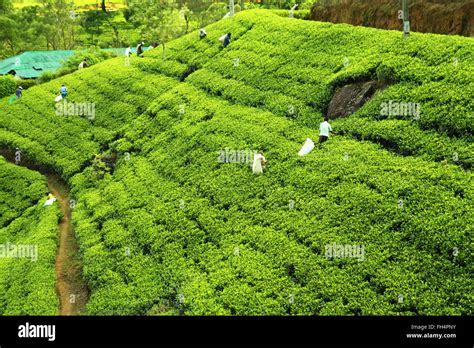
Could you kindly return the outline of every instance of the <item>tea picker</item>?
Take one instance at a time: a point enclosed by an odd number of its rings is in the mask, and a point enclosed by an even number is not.
[[[85,57],[79,65],[78,68],[79,70],[84,68],[87,67],[88,67],[87,60],[86,61]]]
[[[43,206],[50,206],[57,200],[55,196],[51,193],[49,192],[45,194],[48,196],[48,200],[45,202]]]
[[[324,119],[324,123],[323,121],[320,125],[320,132],[319,143],[323,143],[328,140],[330,132],[332,131],[332,128],[328,121],[330,119],[326,116]]]
[[[59,102],[60,101],[68,96],[68,92],[66,87],[63,83],[60,89],[60,95],[55,98],[55,102]]]
[[[199,35],[200,39],[204,39],[207,35],[207,33],[205,29],[203,28],[202,27],[199,31]]]
[[[252,169],[254,174],[262,174],[267,162],[261,151],[258,152],[258,153],[254,155],[254,159]]]
[[[18,99],[22,97],[22,92],[23,88],[20,86],[19,86],[16,91],[16,96]]]
[[[223,45],[224,48],[228,46],[230,44],[231,40],[231,33],[227,33],[227,34],[219,38],[219,41],[221,41]]]
[[[140,56],[143,52],[143,50],[144,42],[141,42],[141,43],[137,45],[137,51],[136,49],[137,56]]]

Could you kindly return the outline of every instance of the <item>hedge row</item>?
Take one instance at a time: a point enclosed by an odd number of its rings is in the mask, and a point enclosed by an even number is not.
[[[16,89],[16,83],[13,77],[9,76],[0,76],[0,98],[6,97],[14,94]]]
[[[0,157],[0,195],[2,202],[0,209],[1,222],[0,227],[0,315],[57,315],[59,303],[56,293],[55,261],[57,245],[57,226],[60,214],[58,206],[43,207],[46,197],[47,187],[44,179],[38,173],[6,163],[4,159]],[[26,248],[27,252],[20,257],[16,257],[18,248]],[[16,219],[8,225],[3,224],[7,218]]]
[[[458,165],[466,169],[472,168],[473,160],[474,146],[469,138],[453,139],[432,131],[422,131],[413,121],[401,120],[387,120],[373,121],[362,118],[350,118],[348,119],[334,122],[334,126],[338,134],[352,136],[360,140],[368,140],[382,145],[387,149],[393,150],[404,156],[413,155],[420,156],[429,160],[438,161],[446,161],[452,164]]]
[[[257,109],[237,106],[209,96],[188,84],[181,84],[156,100],[146,113],[126,127],[125,138],[117,142],[115,146],[131,146],[130,159],[120,159],[116,172],[94,187],[91,168],[73,179],[78,205],[73,217],[84,255],[85,275],[92,285],[92,295],[88,308],[91,314],[123,315],[136,314],[234,314],[238,315],[331,314],[465,314],[473,310],[465,289],[470,287],[467,267],[470,257],[466,249],[470,220],[455,218],[472,213],[472,189],[468,187],[469,176],[455,167],[443,167],[419,160],[394,156],[371,145],[336,138],[307,157],[299,160],[296,154],[306,136],[315,137],[317,133],[307,128],[295,128],[292,121]],[[227,147],[235,149],[263,149],[271,164],[263,177],[254,177],[248,165],[232,163],[220,164],[217,160],[218,151]],[[366,252],[364,263],[353,259],[328,259],[324,252],[326,244],[364,244]],[[403,303],[397,302],[401,294],[405,299]],[[460,252],[453,256],[454,247]]]
[[[164,91],[176,83],[173,79],[161,76],[150,76],[143,80],[133,62],[129,66],[125,65],[123,58],[118,58],[89,69],[85,69],[65,77],[28,90],[24,97],[7,108],[0,115],[2,126],[0,130],[0,144],[9,147],[20,147],[25,155],[52,168],[66,178],[79,171],[117,135],[122,124],[132,119],[135,114],[145,111],[148,105],[160,91]],[[95,117],[57,115],[54,100],[62,83],[66,84],[69,90],[68,102],[94,104]],[[115,74],[111,74],[109,69],[115,70]]]
[[[321,114],[325,113],[334,89],[349,82],[373,79],[385,79],[396,84],[381,92],[355,116],[381,120],[381,104],[390,101],[420,104],[421,110],[420,121],[413,124],[422,131],[435,131],[443,136],[463,138],[467,142],[473,135],[472,96],[474,71],[472,65],[474,58],[472,54],[473,43],[463,38],[415,34],[408,40],[402,40],[398,33],[368,28],[357,28],[347,25],[334,25],[327,23],[310,23],[260,15],[258,10],[237,15],[235,22],[253,20],[256,24],[224,50],[199,65],[204,67],[191,74],[186,80],[207,92],[239,104],[265,108],[279,115],[298,118],[301,124],[314,127],[318,124]],[[185,51],[170,57],[166,64],[182,64],[181,73],[189,59],[180,58],[195,50],[187,37]],[[414,115],[389,115],[389,117],[401,118]],[[201,44],[196,37],[191,36],[197,46]],[[452,153],[446,152],[440,157],[450,157]],[[400,148],[406,145],[397,144]],[[161,64],[158,60],[156,66]]]
[[[0,143],[21,147],[31,158],[51,166],[68,178],[77,204],[72,215],[83,258],[84,274],[92,290],[88,314],[121,315],[146,314],[152,315],[201,314],[271,315],[298,314],[341,315],[384,314],[465,315],[473,312],[469,266],[472,262],[469,246],[473,192],[470,173],[452,165],[431,162],[447,158],[455,148],[463,164],[469,164],[468,125],[454,118],[446,122],[435,116],[441,96],[433,95],[433,104],[426,110],[433,120],[421,125],[404,120],[370,120],[372,103],[354,117],[334,124],[335,130],[352,135],[352,129],[362,128],[371,140],[386,132],[395,146],[425,158],[400,157],[375,145],[336,136],[302,159],[296,155],[307,136],[317,140],[318,130],[303,125],[317,124],[335,88],[348,80],[393,76],[414,86],[422,83],[447,83],[461,90],[468,85],[471,43],[462,38],[427,37],[414,33],[410,41],[401,41],[398,34],[374,29],[290,20],[258,11],[247,11],[208,27],[209,37],[201,41],[195,32],[169,44],[164,62],[161,50],[152,50],[140,58],[112,60],[29,90],[27,95],[1,114]],[[53,100],[62,82],[69,86],[71,101],[97,102],[96,119],[62,118],[51,113]],[[226,148],[251,151],[263,150],[270,163],[264,175],[254,177],[248,163],[218,163],[218,152]],[[115,150],[119,155],[115,171],[98,181],[94,166],[88,166],[96,153]],[[324,247],[333,243],[365,246],[364,262],[353,258],[327,258]],[[438,121],[458,130],[459,140],[436,135]],[[234,41],[224,50],[216,39],[228,30],[234,34]],[[444,103],[469,108],[464,95],[456,101],[451,95]],[[293,103],[305,122],[294,121],[294,113],[284,114]],[[414,148],[402,132],[417,137]],[[396,54],[402,54],[406,64],[396,65]],[[428,98],[429,91],[420,87],[416,94]],[[457,54],[460,64],[454,66],[448,57]],[[396,88],[380,93],[396,93]]]
[[[39,200],[45,196],[45,182],[41,175],[33,171],[30,171],[8,164],[4,158],[0,156],[0,228],[7,226],[11,222],[22,214],[24,210],[36,204]]]

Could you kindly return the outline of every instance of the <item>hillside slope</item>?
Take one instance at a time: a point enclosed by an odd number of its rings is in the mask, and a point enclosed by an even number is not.
[[[264,11],[246,11],[208,27],[209,37],[201,41],[195,32],[168,44],[165,59],[158,48],[128,62],[121,57],[34,88],[0,114],[0,145],[11,147],[19,146],[28,157],[54,169],[69,181],[76,203],[72,217],[83,257],[84,274],[91,290],[88,314],[202,314],[271,315],[297,314],[342,315],[375,314],[472,314],[471,245],[473,217],[472,142],[473,41],[465,38],[415,34],[407,41],[401,40],[398,32],[286,19]],[[333,123],[337,135],[302,159],[296,154],[307,137],[318,139],[317,127],[335,90],[347,82],[377,79],[390,79],[393,84],[352,116]],[[62,82],[70,88],[70,101],[95,103],[95,118],[56,115],[53,100]],[[270,164],[263,176],[253,176],[248,162],[220,163],[219,152],[225,149],[248,152],[263,150]],[[421,117],[390,115],[380,116],[380,104],[391,101],[422,103]],[[327,247],[336,244],[363,247],[365,253],[357,258],[328,258]],[[99,156],[118,156],[113,172],[109,174]],[[224,50],[216,39],[231,30],[234,41]]]
[[[8,163],[1,155],[0,157],[0,315],[57,315],[58,301],[56,295],[54,267],[57,243],[57,224],[60,213],[56,206],[43,207],[46,200],[47,187],[44,178],[38,173]]]

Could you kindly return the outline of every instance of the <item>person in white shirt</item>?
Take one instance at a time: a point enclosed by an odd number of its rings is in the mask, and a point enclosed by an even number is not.
[[[78,68],[79,70],[84,68],[88,67],[87,60],[85,59],[84,58],[80,64],[79,64]]]
[[[51,193],[48,192],[46,195],[48,196],[48,200],[45,202],[43,206],[50,206],[55,202],[57,201],[56,197]]]
[[[132,47],[128,46],[125,51],[125,57],[128,57],[126,58],[130,57],[131,53],[131,48]]]
[[[265,166],[267,162],[265,158],[262,153],[262,152],[259,151],[258,153],[254,155],[253,167],[252,168],[254,174],[261,174],[263,173],[263,169]]]
[[[323,122],[320,124],[320,132],[319,143],[323,143],[328,140],[330,132],[332,131],[332,128],[328,121],[329,120],[328,117],[325,117]]]

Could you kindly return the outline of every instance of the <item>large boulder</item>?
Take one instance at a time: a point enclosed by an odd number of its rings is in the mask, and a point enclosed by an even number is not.
[[[366,82],[362,82],[346,85],[336,91],[328,107],[327,115],[330,119],[343,118],[352,114],[365,104],[375,93],[378,90],[385,88],[385,84],[383,82],[375,81],[370,81]]]

